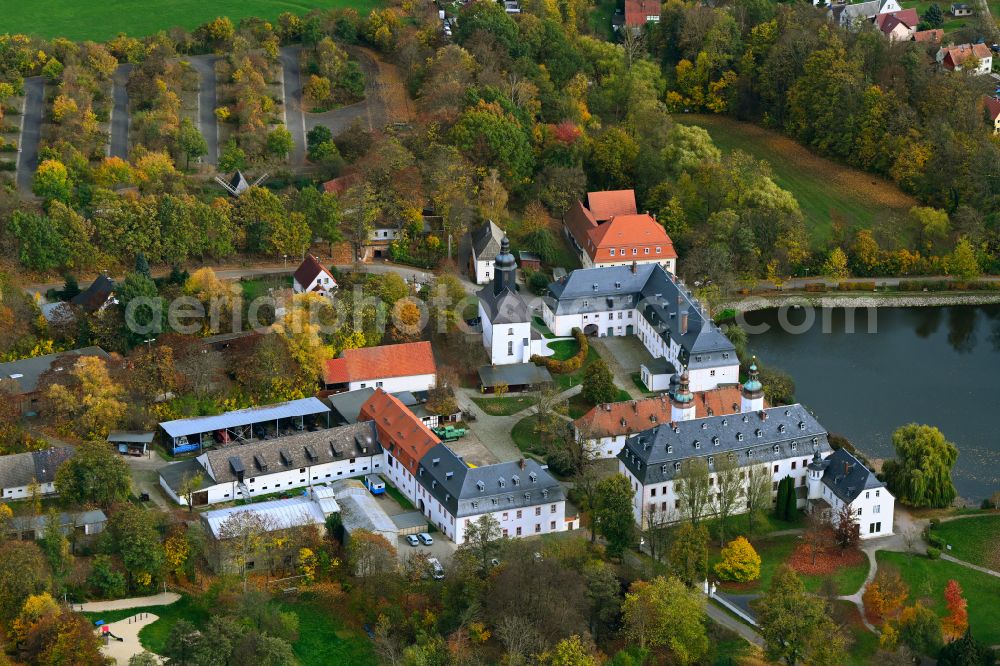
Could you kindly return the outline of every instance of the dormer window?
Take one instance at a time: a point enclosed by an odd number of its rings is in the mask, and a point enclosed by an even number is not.
[[[437,481],[436,480],[432,480],[432,489],[436,488],[437,485]]]
[[[718,446],[720,443],[720,439],[717,435],[712,438],[712,442],[714,446]]]
[[[791,450],[794,451],[797,449],[797,444],[794,440],[790,445]]]
[[[661,473],[662,475],[666,475],[667,471],[667,465],[665,464],[663,465],[661,465]]]
[[[676,462],[675,461],[674,466],[675,471],[679,471],[681,467],[681,463],[680,462]]]
[[[477,481],[477,488],[480,492],[484,492],[485,490],[485,486],[484,482],[480,480],[481,481]]]
[[[780,453],[779,452],[779,447],[778,445],[774,445],[773,448],[773,452],[776,454]]]
[[[811,439],[813,445],[816,446],[818,445],[818,439],[817,437],[813,437],[812,440]]]
[[[533,484],[537,479],[537,474],[533,472],[532,472],[530,473],[529,474],[529,479]]]
[[[698,450],[701,448],[701,444],[699,440],[695,440],[694,443],[694,447],[697,451]]]
[[[526,492],[525,494],[524,492],[524,498],[526,501],[530,501],[531,497],[531,496],[530,492]]]
[[[515,475],[512,477],[511,481],[514,486],[518,486],[519,484],[519,477]]]
[[[755,433],[756,437],[760,438],[764,435],[763,434],[762,430],[758,428],[758,429],[755,430]]]
[[[548,496],[548,489],[542,489],[541,493],[543,498],[547,498]]]
[[[669,454],[673,452],[673,446],[668,444],[667,447],[667,453]]]
[[[503,478],[499,478],[501,479],[498,479],[498,484],[500,488],[504,488],[505,486],[505,481]]]
[[[714,456],[708,456],[708,463],[710,466],[714,464]]]
[[[784,424],[779,424],[778,428],[778,432],[780,433],[784,433],[786,430],[786,428]]]
[[[799,430],[805,430],[806,426],[807,425],[803,422],[805,421],[800,421],[799,420],[798,425]]]
[[[753,450],[751,449],[750,448],[747,452],[747,458],[752,458],[753,454]]]
[[[479,508],[479,502],[477,501],[472,501],[471,503],[472,509],[476,510],[477,509]]]
[[[743,441],[743,434],[741,433],[737,433],[736,437],[737,441]]]

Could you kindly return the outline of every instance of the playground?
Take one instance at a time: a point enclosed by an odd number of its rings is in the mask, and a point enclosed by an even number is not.
[[[126,665],[133,656],[144,651],[139,639],[139,633],[142,628],[158,620],[159,616],[146,612],[140,612],[127,618],[109,623],[104,623],[100,620],[96,621],[97,630],[103,639],[104,644],[101,650],[104,655],[113,659],[121,666]]]

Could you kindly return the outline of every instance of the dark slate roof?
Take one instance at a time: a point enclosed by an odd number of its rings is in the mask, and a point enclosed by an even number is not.
[[[376,455],[381,453],[375,428],[371,421],[364,421],[359,423],[265,440],[256,440],[250,443],[223,447],[206,452],[208,466],[216,482],[221,483],[236,481],[238,477],[234,470],[234,463],[241,464],[247,478],[258,476],[365,455]],[[258,460],[264,463],[265,469],[261,469]],[[290,460],[285,459],[284,454],[290,455]]]
[[[528,459],[471,468],[444,444],[438,444],[421,459],[417,476],[418,482],[453,515],[459,518],[495,511],[512,510],[565,500],[563,488],[537,461]]]
[[[0,489],[28,486],[33,480],[40,484],[54,481],[56,471],[60,465],[71,457],[76,451],[71,447],[52,447],[44,450],[4,456],[0,456]]]
[[[506,286],[499,294],[494,293],[494,286],[491,282],[478,291],[477,295],[490,321],[494,325],[529,322],[533,316],[531,310],[520,294]]]
[[[760,412],[709,417],[661,425],[629,437],[618,458],[645,485],[670,481],[676,473],[676,465],[692,457],[713,457],[732,452],[741,465],[764,463],[798,456],[807,457],[816,451],[825,452],[831,450],[826,431],[801,404],[770,408]]]
[[[362,405],[374,394],[375,390],[372,386],[360,389],[328,395],[326,399],[332,408],[335,417],[341,423],[352,424],[357,422]]]
[[[107,516],[103,511],[96,509],[87,511],[64,513],[57,513],[57,519],[63,533],[68,534],[70,528],[78,526],[103,524],[107,522]],[[12,517],[8,524],[10,528],[18,531],[33,530],[37,533],[44,531],[49,521],[49,515],[27,515]]]
[[[543,384],[552,382],[552,377],[547,369],[531,363],[522,363],[495,366],[491,365],[479,367],[480,382],[482,386],[490,388],[502,383],[512,386],[535,385]]]
[[[845,449],[838,449],[823,461],[825,469],[821,480],[839,499],[848,504],[855,500],[864,490],[883,488],[884,484],[878,480],[875,474],[871,471],[853,455]]]
[[[193,458],[166,465],[158,470],[159,476],[175,493],[179,493],[182,486],[186,479],[193,478],[198,474],[202,475],[200,485],[192,490],[202,490],[214,485],[209,474],[197,459]]]
[[[735,348],[688,290],[658,264],[641,264],[633,266],[620,266],[575,270],[564,280],[550,284],[547,305],[557,314],[599,313],[611,310],[636,308],[649,324],[659,331],[663,339],[674,341],[683,349],[682,360],[692,369],[732,365],[736,360]],[[683,313],[688,316],[687,332],[680,334],[680,320]]]
[[[92,312],[101,308],[108,300],[112,296],[115,285],[113,281],[103,274],[98,276],[90,286],[85,290],[81,292],[71,299],[70,303],[81,307],[88,312]]]
[[[500,251],[500,244],[505,234],[492,220],[489,220],[480,227],[472,232],[472,248],[477,260],[485,261],[488,260],[494,260]]]
[[[19,384],[22,394],[33,393],[37,388],[40,377],[46,372],[54,368],[68,369],[80,356],[96,356],[107,359],[110,355],[100,347],[92,346],[79,349],[39,356],[0,364],[0,379],[13,379]]]
[[[115,443],[143,443],[148,444],[152,443],[155,433],[144,431],[111,431],[107,437],[107,441]]]

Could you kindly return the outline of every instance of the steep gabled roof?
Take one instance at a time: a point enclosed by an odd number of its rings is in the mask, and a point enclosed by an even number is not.
[[[327,360],[324,366],[324,377],[327,384],[336,384],[356,381],[432,374],[436,374],[436,367],[430,341],[415,342],[345,350],[341,358]]]
[[[637,213],[637,209],[634,190],[623,190],[589,192],[587,196],[588,207],[595,220],[602,222],[618,215],[633,215]],[[652,13],[659,14],[660,9],[659,3],[655,2],[656,10]],[[645,14],[644,14],[640,25],[645,23]]]
[[[888,34],[896,24],[902,23],[908,28],[913,29],[919,24],[919,18],[916,9],[911,8],[898,11],[880,14],[875,18],[876,26],[880,28],[884,33]],[[890,24],[887,28],[886,24]]]
[[[336,280],[330,271],[321,264],[315,256],[307,254],[303,261],[293,274],[293,279],[303,288],[308,287],[318,275],[325,274],[330,278],[335,288],[337,285]]]
[[[441,442],[438,437],[396,397],[379,388],[361,408],[359,418],[374,421],[381,446],[415,476],[418,464],[429,451]]]
[[[1000,98],[992,96],[984,96],[984,106],[991,121],[991,122],[995,122],[998,117],[1000,117]]]
[[[864,490],[881,489],[884,485],[875,475],[853,455],[845,449],[838,449],[823,461],[825,468],[821,481],[840,499],[847,504],[853,502]]]
[[[489,220],[480,227],[472,232],[472,246],[476,259],[480,261],[491,261],[495,259],[500,250],[500,244],[505,235],[503,231],[491,220]]]
[[[87,312],[93,312],[101,308],[112,296],[115,285],[113,280],[102,274],[98,276],[90,286],[85,290],[81,292],[71,299],[70,303],[79,306]]]

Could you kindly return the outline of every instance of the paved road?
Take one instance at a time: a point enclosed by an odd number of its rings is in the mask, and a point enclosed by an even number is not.
[[[24,80],[25,96],[25,101],[22,132],[20,142],[20,150],[18,158],[17,183],[19,188],[24,191],[30,191],[35,171],[38,165],[38,152],[43,109],[44,81],[42,77],[31,77]]]
[[[710,600],[706,604],[705,608],[707,616],[718,624],[736,633],[750,643],[763,647],[765,643],[764,639],[751,627],[739,620],[738,620]]]
[[[118,66],[113,76],[113,105],[110,118],[111,124],[109,150],[108,155],[126,160],[128,159],[129,135],[129,102],[127,85],[133,65],[126,63]]]
[[[215,109],[217,104],[215,64],[217,57],[210,55],[203,56],[195,56],[190,59],[193,68],[198,72],[200,77],[198,102],[199,114],[198,124],[200,130],[208,145],[208,153],[201,159],[204,163],[216,165],[218,158],[218,130]]]
[[[181,595],[171,592],[166,592],[155,595],[114,600],[91,602],[73,605],[73,610],[85,612],[97,612],[166,605],[170,605],[180,599]]]
[[[285,124],[292,135],[294,143],[294,148],[289,158],[289,163],[293,166],[300,166],[304,164],[306,151],[306,125],[301,103],[302,88],[299,63],[299,53],[302,48],[295,45],[281,48],[279,55],[282,65]]]

